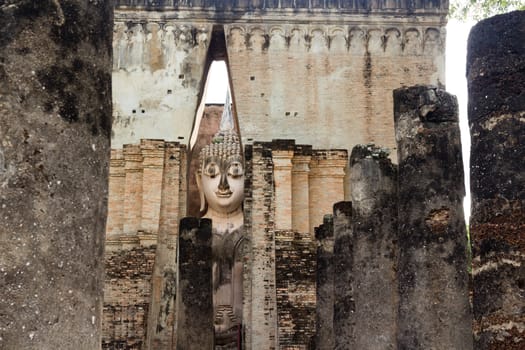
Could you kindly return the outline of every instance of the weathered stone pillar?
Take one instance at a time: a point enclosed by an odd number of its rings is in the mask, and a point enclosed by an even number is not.
[[[274,167],[275,197],[275,227],[279,230],[291,230],[292,226],[292,159],[294,155],[294,140],[273,140],[272,145],[272,156]]]
[[[326,215],[323,221],[323,224],[315,229],[315,237],[318,241],[317,256],[317,282],[316,295],[317,299],[316,306],[316,349],[321,350],[334,350],[334,334],[333,330],[334,312],[334,266],[333,262],[334,248],[333,215]]]
[[[192,217],[187,217],[182,219],[180,223],[178,267],[179,267],[177,309],[177,350],[188,350],[213,349],[214,343],[212,273],[212,224],[210,219],[199,219]]]
[[[471,184],[472,204],[470,224],[470,231],[473,247],[473,296],[475,348],[480,350],[491,349],[515,349],[525,347],[525,297],[525,134],[525,55],[525,11],[519,11],[490,18],[480,22],[471,30],[468,47],[467,77],[469,85],[469,122],[472,141],[471,152]]]
[[[399,293],[398,348],[403,349],[472,349],[471,314],[468,295],[467,239],[462,204],[464,191],[460,136],[458,122],[457,99],[439,88],[424,86],[416,86],[394,90],[394,107],[396,139],[398,143],[399,175],[399,260],[398,271]]]
[[[353,292],[355,303],[355,349],[396,349],[396,334],[398,299],[398,292],[396,272],[398,254],[397,243],[397,170],[388,158],[388,152],[372,145],[357,145],[352,151],[350,162],[352,205],[353,259]]]
[[[129,235],[137,235],[141,227],[142,195],[142,184],[143,180],[142,167],[142,158],[139,145],[126,144],[123,149],[125,164],[126,177],[125,182],[124,207],[124,234]]]
[[[141,154],[143,159],[142,166],[142,192],[141,229],[145,234],[154,235],[158,234],[161,200],[164,159],[164,146],[165,142],[161,140],[147,140],[143,139],[140,144]]]
[[[122,149],[116,149],[111,151],[111,156],[109,174],[109,189],[108,204],[107,225],[106,229],[107,235],[106,239],[110,240],[123,234],[123,228],[124,220],[123,222],[125,183],[125,164]]]
[[[0,349],[99,349],[101,341],[101,313],[102,309],[104,236],[106,220],[111,118],[111,74],[112,3],[103,1],[95,2],[72,0],[66,2],[17,0],[4,2],[0,6],[0,208],[1,215],[0,254]]]
[[[335,341],[335,350],[351,349],[354,342],[354,332],[355,320],[354,316],[355,308],[355,304],[353,296],[353,237],[351,224],[352,206],[352,202],[338,202],[333,207],[334,241],[334,255],[333,259],[334,269],[334,318],[333,322]]]
[[[345,170],[348,160],[348,154],[346,150],[314,150],[310,164],[309,183],[309,204],[310,212],[309,216],[310,222],[310,228],[309,232],[314,232],[314,227],[322,223],[324,214],[332,211],[334,203],[344,200],[344,184]]]
[[[309,232],[310,227],[309,210],[309,170],[310,172],[309,164],[311,160],[311,154],[312,150],[311,146],[298,145],[295,149],[292,161],[293,166],[292,169],[292,229],[301,232]]]
[[[176,343],[176,324],[175,313],[177,266],[176,260],[177,240],[179,229],[179,221],[182,216],[179,200],[182,190],[186,187],[186,183],[181,181],[181,173],[185,172],[185,160],[186,148],[175,142],[165,142],[163,176],[161,181],[162,195],[160,207],[159,230],[157,240],[156,255],[151,287],[152,292],[148,318],[147,343],[147,349],[156,350],[174,348]]]

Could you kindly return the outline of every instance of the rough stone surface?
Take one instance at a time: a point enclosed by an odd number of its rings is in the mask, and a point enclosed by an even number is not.
[[[325,216],[325,220],[323,224],[315,229],[315,237],[318,241],[317,256],[316,283],[316,340],[315,338],[316,349],[323,350],[334,350],[334,331],[333,327],[334,317],[334,261],[333,263],[334,248],[333,216]]]
[[[111,60],[112,8],[110,2],[9,0],[0,2],[0,146],[0,207],[2,225],[0,235],[0,349],[95,349],[100,348],[103,280],[103,260],[111,118]]]
[[[352,348],[354,341],[354,329],[356,321],[354,317],[355,307],[355,301],[353,295],[353,238],[351,222],[352,220],[352,202],[337,202],[333,208],[333,219],[335,243],[334,244],[334,255],[333,259],[334,267],[334,318],[333,323],[335,339],[335,344],[334,349],[339,350]]]
[[[399,218],[399,263],[398,268],[399,298],[398,332],[397,341],[399,349],[472,349],[471,313],[468,295],[468,283],[467,238],[462,203],[465,194],[463,182],[463,170],[456,98],[440,89],[427,86],[417,86],[394,90],[396,138],[398,145],[399,173]]]
[[[181,220],[180,224],[178,266],[179,271],[177,299],[177,339],[176,348],[182,350],[190,350],[213,349],[214,343],[213,310],[212,295],[212,224],[210,219],[199,219],[192,217],[186,217]]]
[[[472,241],[474,329],[475,349],[521,349],[525,347],[525,175],[524,167],[525,151],[525,44],[523,40],[525,33],[525,11],[498,16],[482,21],[472,28],[468,44],[467,73],[469,89],[469,121],[472,140],[471,153],[471,182],[472,204],[470,224],[470,232]]]
[[[353,263],[353,292],[355,303],[354,349],[396,349],[397,312],[398,308],[397,263],[398,259],[397,234],[397,169],[388,158],[388,152],[372,145],[357,145],[352,151],[350,162],[352,205]]]

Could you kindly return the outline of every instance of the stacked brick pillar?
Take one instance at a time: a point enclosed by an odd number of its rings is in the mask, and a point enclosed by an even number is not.
[[[110,168],[108,223],[106,230],[106,264],[111,267],[111,273],[106,275],[104,303],[103,344],[106,349],[121,343],[131,347],[138,344],[146,349],[172,348],[176,343],[175,325],[176,321],[175,313],[177,269],[176,256],[179,221],[186,213],[186,183],[187,161],[186,147],[176,142],[167,142],[159,140],[142,140],[138,145],[125,145],[122,150],[112,150]],[[134,276],[130,266],[141,272]],[[147,292],[143,290],[146,283],[148,285]],[[137,261],[143,255],[143,261]],[[117,317],[114,310],[119,310]],[[116,336],[117,329],[121,334]],[[124,329],[121,324],[128,325]]]
[[[472,243],[474,329],[476,349],[525,349],[525,108],[525,11],[518,11],[481,21],[471,30],[468,46],[467,78],[469,83],[469,121],[472,141],[471,152],[471,186],[472,202],[470,228]]]
[[[112,149],[111,151],[109,175],[109,185],[110,193],[108,197],[108,215],[106,227],[106,232],[107,238],[118,237],[123,234],[124,211],[123,207],[120,203],[124,197],[125,191],[125,178],[126,174],[125,167],[125,162],[122,149]]]
[[[110,251],[114,247],[132,247],[138,245],[156,244],[160,226],[167,220],[177,221],[184,216],[186,208],[186,147],[178,143],[147,139],[137,144],[124,145],[123,149],[112,150],[111,154],[108,211],[107,240]],[[165,196],[171,196],[177,194],[176,203],[171,204],[172,208],[163,215],[161,205]],[[172,177],[171,172],[176,171],[177,178],[170,180],[177,187],[169,192],[163,189],[163,181]],[[176,170],[168,164],[172,159],[176,159],[178,164]],[[165,157],[169,152],[171,157]]]
[[[293,200],[292,207],[292,227],[299,232],[310,232],[309,201],[309,191],[304,190],[308,188],[309,182],[310,163],[312,156],[312,146],[298,145],[294,149],[294,153],[292,161],[292,196]]]
[[[345,170],[348,160],[348,154],[346,150],[313,150],[310,164],[309,183],[309,206],[310,212],[309,214],[310,228],[309,232],[314,232],[314,228],[323,222],[323,218],[324,214],[330,212],[334,203],[344,200],[344,186]]]
[[[246,233],[248,237],[244,284],[245,345],[247,349],[308,348],[314,342],[315,326],[315,277],[316,262],[313,233],[308,228],[313,216],[319,217],[331,198],[343,198],[343,179],[347,156],[346,151],[315,151],[309,146],[297,145],[291,140],[275,140],[246,147],[246,195],[244,207]],[[313,203],[309,200],[311,191],[324,194],[322,199]],[[315,170],[312,178],[310,171],[313,166]]]

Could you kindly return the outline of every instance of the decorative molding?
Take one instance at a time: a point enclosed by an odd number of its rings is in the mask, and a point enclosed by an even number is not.
[[[211,37],[211,25],[207,24],[196,25],[189,23],[182,23],[170,21],[150,21],[146,22],[139,20],[134,21],[116,21],[114,25],[113,46],[113,70],[123,69],[130,70],[141,69],[148,65],[153,65],[155,59],[152,54],[153,51],[160,51],[161,57],[161,62],[167,67],[174,65],[175,51],[182,51],[189,52],[195,49],[206,48]]]
[[[170,11],[190,10],[195,12],[200,11],[210,11],[222,13],[226,12],[247,11],[253,12],[258,11],[278,11],[287,9],[311,11],[320,10],[339,12],[345,11],[359,13],[390,12],[410,13],[417,12],[428,12],[432,13],[447,14],[449,0],[417,0],[413,1],[403,0],[219,0],[115,0],[115,9],[120,10],[139,9],[161,11]]]
[[[231,26],[226,26],[226,32],[228,47],[232,52],[253,51],[257,52],[287,49],[294,51],[321,53],[326,52],[346,52],[361,55],[367,52],[375,54],[429,55],[434,56],[444,51],[444,45],[445,29],[437,27],[426,27],[382,26],[372,25],[368,26],[332,25],[269,25],[265,26],[248,24],[244,25],[235,24]]]

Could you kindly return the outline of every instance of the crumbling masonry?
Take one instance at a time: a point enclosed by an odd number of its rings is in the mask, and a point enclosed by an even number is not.
[[[0,59],[0,163],[2,225],[0,272],[4,282],[0,300],[0,347],[8,349],[55,348],[106,349],[205,349],[214,347],[211,238],[213,221],[187,217],[191,152],[186,147],[208,64],[213,58],[228,58],[239,131],[243,138],[245,166],[243,269],[243,323],[238,335],[244,349],[321,349],[374,348],[521,349],[525,345],[523,311],[523,203],[524,43],[525,13],[517,12],[480,22],[473,30],[469,42],[468,74],[470,94],[469,117],[472,135],[472,279],[469,285],[466,235],[461,203],[464,194],[456,100],[441,89],[446,1],[413,1],[271,2],[175,3],[171,1],[117,1],[113,70],[114,110],[106,239],[104,307],[102,311],[103,257],[109,142],[110,6],[101,2],[59,1],[37,3],[23,0],[0,6],[2,28]],[[398,150],[390,155],[371,141]]]

